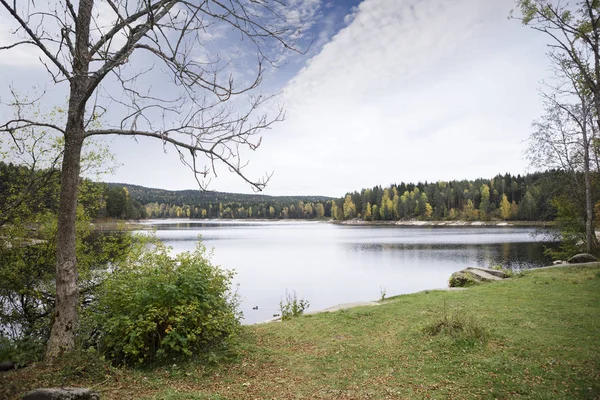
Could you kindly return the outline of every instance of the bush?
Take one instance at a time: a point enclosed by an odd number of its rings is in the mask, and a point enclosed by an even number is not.
[[[222,270],[211,264],[203,246],[199,244],[194,252],[182,253],[173,258],[169,254],[170,249],[157,241],[149,245],[136,247],[126,262],[119,265],[104,281],[100,289],[97,303],[91,316],[97,333],[96,341],[100,352],[115,363],[142,364],[180,357],[189,357],[210,353],[226,345],[234,338],[241,315],[237,310],[237,296],[230,291],[233,272]]]
[[[295,290],[291,293],[286,292],[286,299],[280,301],[281,320],[287,320],[299,316],[303,314],[305,310],[309,308],[310,304],[307,300],[303,299],[298,299]]]
[[[45,341],[28,337],[18,339],[10,338],[0,335],[0,362],[9,361],[15,364],[16,367],[20,368],[37,361],[40,361],[43,357],[45,346]]]

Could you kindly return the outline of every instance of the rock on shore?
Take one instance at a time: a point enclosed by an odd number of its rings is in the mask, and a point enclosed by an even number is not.
[[[458,271],[452,274],[449,280],[449,287],[464,287],[473,286],[485,282],[501,280],[509,277],[509,275],[503,271],[476,267],[471,267]]]

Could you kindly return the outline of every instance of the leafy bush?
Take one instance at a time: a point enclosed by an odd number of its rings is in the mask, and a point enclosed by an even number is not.
[[[55,300],[56,242],[57,222],[55,213],[40,213],[29,219],[17,221],[14,225],[0,227],[0,339],[4,344],[0,349],[0,357],[23,365],[37,360],[42,356],[44,344],[48,339],[52,322]],[[96,298],[95,289],[104,272],[111,263],[123,259],[132,245],[132,235],[126,232],[94,233],[89,217],[81,206],[77,209],[76,240],[76,252],[78,264],[78,280],[80,295],[80,303],[83,308]]]
[[[305,310],[309,308],[310,304],[307,300],[303,299],[298,299],[295,290],[291,293],[286,291],[286,296],[285,301],[281,299],[280,303],[281,319],[285,320],[302,315]]]
[[[208,353],[227,345],[234,337],[239,324],[240,314],[237,310],[237,297],[231,291],[232,272],[222,270],[211,264],[203,246],[199,244],[195,251],[182,253],[174,257],[169,256],[169,249],[159,242],[155,242],[134,248],[126,262],[119,264],[101,285],[97,303],[91,316],[97,333],[98,350],[115,363],[142,364],[179,357],[188,357]]]
[[[28,337],[18,339],[10,338],[0,335],[0,362],[6,361],[10,361],[14,363],[16,367],[22,367],[42,359],[45,347],[45,341]]]

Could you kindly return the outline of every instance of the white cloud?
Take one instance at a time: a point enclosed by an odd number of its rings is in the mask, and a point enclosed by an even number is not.
[[[319,1],[305,2],[297,0],[302,12],[289,18],[304,18],[312,36],[329,43],[312,47],[319,51],[284,89],[287,119],[264,134],[263,144],[258,152],[248,154],[252,161],[248,170],[251,177],[257,177],[266,171],[276,171],[266,194],[324,194],[340,196],[345,192],[390,182],[487,177],[504,172],[523,173],[527,164],[522,156],[531,123],[541,112],[537,89],[548,70],[543,36],[506,18],[513,5],[513,0],[365,0],[354,10],[349,10],[345,28],[333,36],[327,21],[332,9],[326,4],[318,9]],[[129,138],[114,138],[113,148],[124,165],[112,180],[173,189],[193,188],[195,183],[189,172],[182,167],[173,151],[165,156],[160,142],[142,141],[138,146]],[[232,71],[251,73],[248,59],[237,41],[228,41],[220,50],[233,54]],[[250,190],[237,178],[222,168],[211,189],[237,192]],[[206,39],[209,50],[229,37],[210,29]],[[17,69],[5,67],[6,76],[22,76]],[[8,31],[0,19],[0,35]],[[322,22],[318,26],[309,19],[318,17]],[[157,79],[157,90],[163,88]],[[0,63],[9,62],[2,56]]]
[[[512,5],[511,1],[484,2],[477,0],[424,0],[420,1],[366,0],[360,6],[351,24],[336,35],[307,65],[285,89],[288,119],[266,138],[264,147],[257,158],[262,166],[272,165],[276,173],[268,193],[317,193],[341,195],[345,192],[390,182],[487,177],[506,172],[523,173],[526,167],[522,154],[532,121],[541,112],[536,90],[546,70],[542,37],[506,18]]]

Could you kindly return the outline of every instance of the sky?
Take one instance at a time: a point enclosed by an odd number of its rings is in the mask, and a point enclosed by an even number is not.
[[[288,55],[277,69],[268,71],[260,88],[262,93],[278,93],[277,103],[284,106],[286,118],[262,134],[261,146],[254,152],[243,154],[250,162],[245,171],[251,179],[272,172],[272,177],[264,193],[271,195],[326,195],[338,197],[354,190],[393,183],[460,179],[491,178],[499,173],[523,174],[530,171],[525,154],[532,121],[543,114],[539,91],[542,80],[549,78],[546,37],[508,18],[514,0],[313,0],[299,1],[303,31],[299,42],[306,52]],[[107,143],[121,166],[102,180],[174,190],[197,188],[197,183],[189,170],[179,162],[178,155],[158,141],[126,138],[110,138]],[[36,55],[22,48],[0,56],[0,100],[6,101],[8,84],[25,92],[32,86],[43,87],[48,93],[48,104],[65,102],[64,88],[54,87]],[[222,167],[217,167],[218,176],[211,181],[209,190],[250,193],[250,186]],[[206,56],[220,52],[238,55],[238,36],[212,32],[213,36],[206,41]],[[5,11],[0,11],[0,45],[9,42],[11,23]],[[247,71],[244,63],[232,63],[232,73],[243,76]],[[5,108],[0,119],[8,117]]]

